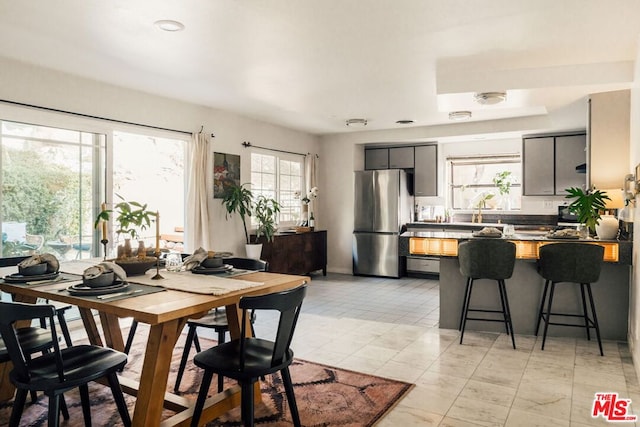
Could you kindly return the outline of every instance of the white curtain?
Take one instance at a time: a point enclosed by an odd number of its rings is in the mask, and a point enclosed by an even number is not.
[[[310,153],[305,156],[305,187],[303,194],[305,194],[314,187],[318,187],[317,180],[317,170],[318,156]],[[311,200],[309,204],[309,214],[313,212],[316,225],[317,227],[318,221],[318,211],[317,213],[318,199],[316,198]],[[322,190],[323,189],[319,189],[319,195]]]
[[[188,172],[187,202],[185,212],[186,221],[185,234],[185,251],[192,252],[201,247],[207,250],[212,250],[212,238],[210,226],[209,205],[210,195],[208,184],[211,178],[208,173],[208,169],[210,154],[208,137],[204,132],[192,134],[192,142],[188,145],[187,162],[190,166]]]

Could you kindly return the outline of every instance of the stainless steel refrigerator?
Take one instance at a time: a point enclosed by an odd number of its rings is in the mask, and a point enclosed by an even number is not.
[[[355,192],[353,246],[353,274],[389,277],[400,277],[403,272],[403,264],[400,259],[399,252],[399,237],[402,225],[411,222],[413,198],[410,194],[408,177],[404,170],[379,170],[359,171],[355,172]]]

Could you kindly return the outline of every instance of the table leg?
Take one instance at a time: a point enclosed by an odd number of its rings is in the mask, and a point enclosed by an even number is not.
[[[92,313],[90,309],[86,308],[78,307],[85,329],[87,333],[90,344],[100,346],[104,346],[103,341],[100,335]]]
[[[133,418],[133,426],[158,426],[160,423],[168,377],[174,346],[185,323],[181,318],[164,323],[151,326],[149,332],[140,382]]]
[[[111,348],[119,351],[124,352],[124,343],[119,323],[119,319],[117,316],[100,312],[100,316],[103,332],[105,337],[106,345]]]

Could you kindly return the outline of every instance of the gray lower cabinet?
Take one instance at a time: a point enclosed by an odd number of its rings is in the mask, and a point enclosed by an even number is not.
[[[523,138],[523,195],[529,196],[566,195],[565,189],[571,187],[582,187],[586,182],[586,174],[577,172],[576,167],[586,163],[586,134],[575,134],[573,135],[562,135],[531,137]]]
[[[437,145],[426,145],[424,146],[416,146],[415,149],[414,186],[414,195],[417,197],[432,196],[437,196]]]

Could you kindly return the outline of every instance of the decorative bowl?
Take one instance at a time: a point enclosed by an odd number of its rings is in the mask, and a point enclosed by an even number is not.
[[[32,266],[26,267],[24,267],[18,266],[19,274],[25,276],[42,275],[46,273],[48,265],[47,263],[40,263],[42,264],[37,264]]]
[[[204,259],[199,265],[205,268],[213,268],[222,267],[223,265],[223,258],[221,257],[217,257],[216,255],[216,257]]]
[[[113,284],[115,279],[115,274],[112,272],[104,272],[98,276],[91,278],[83,278],[83,285],[94,288],[109,286]]]
[[[133,257],[129,258],[118,258],[111,260],[120,266],[126,271],[127,277],[131,276],[144,275],[151,267],[155,265],[157,261],[157,257],[146,257],[142,258]]]

